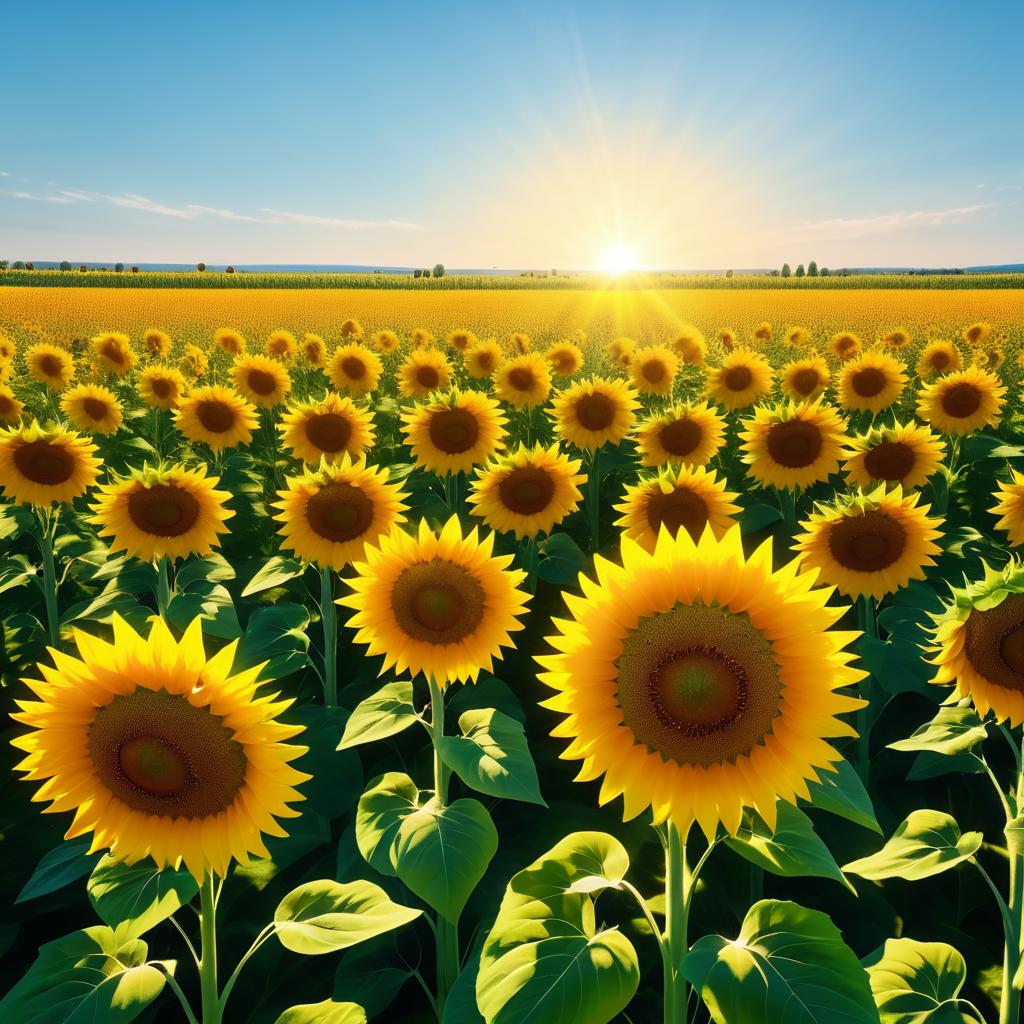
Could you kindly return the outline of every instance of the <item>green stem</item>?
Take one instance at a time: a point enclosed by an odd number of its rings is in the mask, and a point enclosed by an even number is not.
[[[156,561],[157,579],[157,589],[156,593],[157,609],[160,617],[166,619],[171,590],[170,585],[170,568],[167,556],[163,556]]]
[[[1002,989],[1000,1007],[1000,1024],[1019,1024],[1022,991],[1014,984],[1021,966],[1024,935],[1024,819],[1018,817],[1008,821],[1005,831],[1009,864],[1009,888],[1006,918],[1004,924],[1004,960]],[[1020,814],[1024,792],[1024,775],[1018,770],[1015,788],[1015,809]]]
[[[60,643],[60,623],[54,553],[54,542],[56,530],[57,513],[53,513],[48,509],[39,509],[38,514],[39,531],[38,541],[42,559],[44,600],[46,609],[49,645],[54,648],[58,648]]]
[[[523,568],[526,573],[525,586],[528,593],[536,594],[538,559],[538,544],[537,535],[535,534],[526,538],[523,551]]]
[[[218,991],[216,935],[216,905],[213,874],[208,872],[204,878],[200,890],[201,909],[200,913],[201,943],[200,978],[201,988],[202,1024],[222,1024],[222,1006]]]
[[[324,650],[324,702],[326,707],[336,707],[338,699],[337,672],[337,642],[338,636],[336,606],[334,602],[335,585],[333,571],[330,567],[321,569],[321,617],[323,630]]]
[[[689,995],[688,985],[680,969],[682,961],[688,951],[688,919],[692,878],[686,858],[686,837],[681,834],[675,824],[669,819],[665,829],[666,880],[665,927],[662,943],[667,952],[667,960],[663,983],[665,1024],[686,1024]]]
[[[600,449],[594,449],[590,454],[587,485],[586,507],[591,539],[591,550],[596,553],[599,549],[600,511]]]
[[[872,726],[871,705],[873,686],[872,676],[868,674],[862,681],[861,697],[867,703],[856,712],[858,738],[857,743],[857,768],[862,780],[866,783],[868,779],[870,760],[870,734]],[[876,611],[874,597],[863,595],[857,599],[857,607],[859,627],[865,637],[873,638],[877,636]]]

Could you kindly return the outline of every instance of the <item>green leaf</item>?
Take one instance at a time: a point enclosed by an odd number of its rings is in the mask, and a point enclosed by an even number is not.
[[[167,605],[167,619],[177,629],[183,632],[196,616],[203,619],[203,632],[221,639],[232,640],[238,638],[242,632],[231,595],[224,586],[213,582],[193,585],[188,591],[175,593]]]
[[[918,781],[932,778],[947,774],[977,774],[985,772],[985,763],[975,754],[968,752],[951,755],[922,751],[917,756],[907,774],[907,781]]]
[[[311,776],[301,787],[305,799],[303,815],[311,810],[332,820],[355,806],[363,789],[362,764],[354,752],[338,752],[338,746],[344,727],[346,711],[340,708],[330,708],[317,704],[309,704],[290,708],[283,717],[288,724],[302,724],[305,728],[295,741],[307,747],[307,752],[291,763],[292,767]]]
[[[498,847],[498,835],[490,816],[482,804],[472,799],[461,799],[441,809],[432,801],[403,818],[391,850],[392,865],[397,875],[414,893],[451,922],[456,923],[473,890],[483,876]]]
[[[280,586],[294,578],[302,575],[305,570],[305,565],[299,559],[280,556],[274,556],[267,561],[252,578],[241,593],[243,598]]]
[[[446,736],[441,739],[438,747],[441,758],[469,787],[490,796],[519,800],[546,806],[540,793],[535,764],[528,748],[523,725],[494,708],[463,712],[459,719],[460,736]]]
[[[379,872],[387,876],[395,876],[396,872],[392,864],[391,851],[402,823],[406,817],[418,809],[419,791],[416,785],[405,773],[389,772],[374,779],[359,801],[356,816],[355,832],[357,845],[364,859]]]
[[[90,873],[101,856],[99,852],[89,855],[88,850],[91,844],[91,838],[82,838],[63,843],[43,856],[32,875],[17,897],[15,903],[23,902],[56,892],[71,882]]]
[[[962,835],[955,819],[948,814],[932,810],[918,810],[913,812],[902,822],[888,842],[875,854],[852,862],[844,866],[843,870],[871,880],[879,880],[896,877],[912,880],[920,880],[943,872],[967,860],[977,852],[984,840],[981,832],[970,832]]]
[[[748,911],[737,939],[731,941],[719,935],[708,935],[698,941],[683,960],[682,973],[698,990],[716,1024],[878,1024],[879,1019],[866,973],[827,915],[787,901],[761,900]]]
[[[457,687],[448,707],[448,712],[457,715],[467,710],[476,710],[492,708],[500,711],[519,722],[525,724],[526,717],[519,699],[507,683],[495,676],[482,676],[475,684]]]
[[[474,950],[467,959],[463,968],[456,979],[446,999],[442,1017],[441,1024],[483,1024],[483,1019],[477,1006],[476,989],[480,958],[478,950]]]
[[[233,580],[236,575],[234,568],[221,554],[212,553],[203,557],[191,557],[174,573],[174,587],[179,592],[188,590],[196,585],[202,585]]]
[[[359,703],[348,720],[338,750],[342,750],[386,738],[401,732],[419,720],[413,702],[413,683],[409,680],[388,683],[371,696]]]
[[[584,832],[572,834],[511,879],[492,929],[484,942],[476,985],[477,1006],[488,1024],[606,1024],[625,1008],[637,990],[640,974],[635,948],[617,928],[596,929],[593,896],[571,891],[574,884],[586,878],[603,878],[610,887],[622,881],[630,864],[626,850],[616,839],[603,833]]]
[[[834,879],[853,891],[853,886],[845,877],[826,846],[817,835],[809,818],[800,809],[781,799],[777,805],[777,827],[773,833],[756,812],[748,812],[737,834],[726,839],[727,845],[750,862],[771,873],[786,877],[812,876]]]
[[[284,898],[275,911],[274,919],[277,937],[288,950],[306,955],[317,955],[344,949],[407,924],[421,915],[422,911],[393,903],[383,889],[367,881],[341,883],[331,880],[322,880],[304,884],[295,889]]]
[[[159,870],[153,861],[147,858],[132,865],[119,861],[107,853],[96,866],[87,884],[89,898],[99,917],[109,926],[115,928],[126,925],[117,932],[122,937],[137,938],[169,917],[198,894],[199,885],[188,871]]]
[[[307,631],[310,621],[308,612],[303,606],[295,604],[280,604],[272,607],[258,609],[250,615],[235,657],[235,671],[267,662],[261,676],[268,679],[280,679],[304,668],[307,663],[309,640]]]
[[[275,1024],[366,1024],[367,1019],[366,1014],[362,1007],[352,1002],[336,1002],[332,1000],[326,1000],[317,1004],[306,1004],[294,1006],[282,1013]]]
[[[907,938],[886,940],[882,958],[867,968],[875,1001],[879,1009],[882,1024],[984,1024],[982,1017],[970,1003],[957,997],[966,979],[966,967],[963,957],[954,947],[938,942],[920,942]]]
[[[910,692],[932,695],[933,689],[929,680],[935,669],[920,657],[920,650],[916,644],[896,641],[891,638],[885,641],[869,636],[863,636],[857,643],[857,653],[864,667],[887,693],[894,695]]]
[[[129,1024],[163,991],[166,972],[173,973],[173,963],[163,963],[164,971],[146,961],[147,943],[137,939],[121,942],[110,928],[97,926],[56,939],[41,948],[33,965],[0,1002],[0,1020],[28,1024]]]
[[[910,737],[889,744],[889,749],[904,751],[925,751],[942,755],[954,755],[968,751],[987,738],[987,730],[972,706],[942,706],[932,721],[918,728]]]
[[[586,563],[586,557],[574,540],[566,533],[555,533],[539,543],[537,548],[539,558],[537,570],[538,577],[547,582],[562,586],[575,584]]]
[[[808,782],[811,799],[811,806],[837,815],[881,834],[881,829],[876,819],[871,799],[855,769],[845,759],[835,765],[835,771],[820,770],[820,782]]]

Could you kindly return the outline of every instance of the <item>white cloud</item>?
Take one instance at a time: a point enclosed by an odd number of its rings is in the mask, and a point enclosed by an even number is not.
[[[5,178],[10,176],[8,172],[4,171],[0,171],[0,178]]]
[[[935,227],[968,220],[982,211],[992,208],[995,204],[978,204],[974,205],[934,211],[925,210],[913,211],[903,211],[861,218],[835,218],[803,224],[801,229],[811,237],[826,238],[856,238],[880,234],[886,234],[924,227]]]
[[[50,203],[72,203],[74,200],[57,195],[38,195],[22,191],[16,191],[0,189],[0,194],[14,198],[28,201]]]
[[[380,221],[369,220],[347,219],[277,210],[268,208],[261,208],[260,212],[267,215],[267,222],[280,224],[289,223],[321,225],[355,230],[384,227],[402,230],[423,230],[423,226],[415,223],[391,219]]]

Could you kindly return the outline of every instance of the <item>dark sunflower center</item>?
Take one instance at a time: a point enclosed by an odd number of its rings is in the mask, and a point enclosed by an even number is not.
[[[128,513],[135,526],[143,532],[162,537],[174,537],[183,535],[195,526],[200,516],[200,506],[194,496],[181,488],[164,484],[157,484],[151,487],[138,489],[131,494],[128,501]]]
[[[400,629],[412,639],[436,645],[457,643],[472,635],[483,619],[485,608],[485,594],[479,582],[464,567],[449,561],[435,559],[430,562],[419,563],[404,570],[395,581],[391,596],[392,609]]]
[[[882,571],[897,562],[905,549],[907,541],[905,530],[899,522],[880,510],[873,510],[861,515],[848,515],[831,527],[828,538],[829,548],[836,561],[845,568],[857,572],[870,573]]]
[[[878,480],[895,481],[904,479],[915,467],[916,457],[913,447],[903,442],[888,442],[883,442],[866,452],[864,459],[865,470],[872,479]]]
[[[597,392],[584,395],[577,400],[575,407],[576,417],[579,423],[584,429],[596,432],[603,431],[613,424],[616,412],[614,403],[607,395]]]
[[[977,412],[981,405],[981,394],[975,386],[966,382],[960,382],[945,390],[942,396],[941,403],[944,412],[948,415],[955,418],[966,418]]]
[[[753,378],[753,374],[749,367],[745,366],[736,366],[728,369],[724,374],[722,378],[723,382],[727,389],[732,391],[741,392],[748,388],[752,382]]]
[[[427,365],[423,365],[418,367],[415,374],[418,385],[423,388],[429,390],[436,389],[440,383],[440,375],[438,371],[435,367]]]
[[[201,402],[196,410],[196,414],[202,426],[211,433],[223,433],[232,429],[236,421],[235,412],[230,406],[223,402],[216,400],[207,400]]]
[[[524,392],[530,390],[535,386],[536,380],[533,371],[528,368],[522,367],[515,367],[509,372],[508,379],[509,383],[515,390]]]
[[[107,341],[102,348],[102,354],[110,361],[119,365],[124,363],[125,355],[118,343],[113,341]]]
[[[705,499],[695,492],[685,487],[678,487],[668,493],[658,492],[649,498],[646,509],[647,520],[652,531],[657,535],[663,525],[674,538],[682,526],[695,541],[699,539],[708,521],[708,509]]]
[[[641,619],[623,640],[618,666],[617,697],[626,724],[638,741],[663,757],[684,764],[709,764],[731,760],[748,752],[771,732],[773,719],[780,713],[779,699],[782,688],[771,643],[744,615],[736,615],[723,608],[688,604]]]
[[[653,384],[657,384],[664,380],[667,374],[667,369],[664,364],[659,360],[649,360],[644,363],[642,367],[642,374],[647,381]]]
[[[571,374],[575,367],[575,361],[571,355],[567,353],[557,353],[554,358],[553,363],[555,369],[559,374],[566,375]]]
[[[310,526],[318,535],[332,542],[339,543],[350,541],[364,534],[373,522],[374,506],[372,500],[359,488],[347,483],[339,482],[327,484],[308,500],[306,507],[306,516]]]
[[[885,373],[877,367],[866,367],[855,372],[851,377],[851,385],[854,391],[860,396],[866,398],[876,397],[884,390],[887,380]]]
[[[106,416],[108,412],[108,406],[106,402],[100,399],[90,396],[83,399],[83,410],[93,421],[102,421]]]
[[[334,413],[313,414],[306,420],[305,427],[306,435],[311,444],[320,450],[326,452],[335,452],[340,451],[346,447],[352,435],[352,427],[348,419],[341,415]]]
[[[361,380],[366,374],[367,370],[365,362],[357,356],[348,356],[342,360],[341,367],[342,371],[349,379],[356,380]]]
[[[663,449],[670,454],[681,457],[688,455],[697,448],[703,438],[703,430],[697,422],[687,419],[680,419],[666,425],[659,430],[658,439]]]
[[[165,399],[169,397],[173,394],[173,387],[171,383],[168,379],[159,377],[151,380],[151,389],[154,395],[161,399]]]
[[[469,410],[458,408],[438,410],[431,414],[428,430],[431,441],[436,448],[447,454],[460,454],[472,449],[477,442],[480,434],[479,422]]]
[[[786,468],[795,469],[804,468],[813,464],[822,451],[822,437],[820,429],[812,423],[802,420],[791,420],[774,424],[770,428],[766,437],[766,447],[773,461]]]
[[[488,371],[492,369],[494,364],[494,355],[489,351],[478,352],[476,356],[476,360],[479,367],[483,370]]]
[[[931,358],[931,363],[933,367],[940,370],[946,368],[950,362],[950,357],[947,352],[940,350],[932,353]]]
[[[14,401],[6,395],[0,394],[0,416],[8,415],[14,411]]]
[[[193,706],[185,696],[138,688],[128,695],[115,697],[111,703],[97,709],[89,731],[88,752],[96,776],[118,801],[134,810],[162,816],[195,819],[216,815],[232,804],[245,782],[247,763],[244,749],[220,718],[204,707]]]
[[[537,467],[523,467],[512,470],[500,483],[498,489],[501,502],[510,512],[527,516],[538,514],[548,507],[555,493],[555,485],[549,473]]]
[[[972,609],[967,617],[964,647],[967,658],[978,673],[989,682],[1013,690],[1024,692],[1024,595],[1010,594],[997,605],[988,609]]]
[[[72,477],[75,467],[75,459],[63,446],[48,443],[42,439],[18,447],[14,450],[13,459],[16,467],[23,476],[33,482],[47,486],[54,486],[64,483]]]
[[[810,395],[820,387],[821,379],[818,371],[809,367],[805,367],[794,373],[791,379],[791,384],[794,390],[799,394],[805,396]]]
[[[251,390],[260,395],[266,396],[272,394],[275,390],[277,386],[277,381],[272,373],[258,369],[250,369],[247,376],[248,384]]]
[[[59,377],[63,368],[60,360],[55,356],[51,354],[46,354],[40,359],[39,366],[44,375],[50,377]]]

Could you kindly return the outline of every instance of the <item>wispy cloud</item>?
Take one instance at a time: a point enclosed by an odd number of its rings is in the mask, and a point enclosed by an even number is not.
[[[0,178],[5,178],[10,176],[8,172],[0,170]]]
[[[386,227],[401,230],[422,230],[423,226],[415,223],[391,219],[380,221],[336,218],[318,215],[283,211],[267,208],[261,208],[260,213],[266,215],[268,223],[281,223],[310,224],[358,230],[367,228]]]
[[[861,218],[834,218],[802,224],[802,231],[814,236],[824,238],[856,238],[881,234],[886,234],[924,227],[934,227],[966,221],[985,210],[993,208],[996,204],[988,203],[938,210],[903,211]]]

